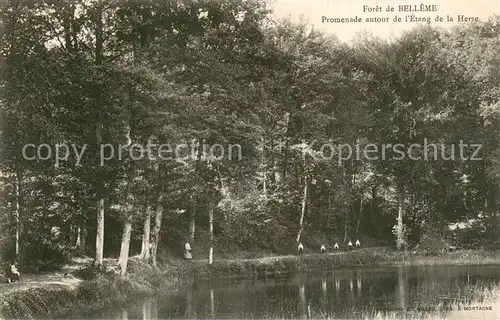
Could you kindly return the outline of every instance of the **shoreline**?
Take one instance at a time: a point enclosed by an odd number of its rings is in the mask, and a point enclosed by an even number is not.
[[[214,260],[213,265],[209,266],[206,260],[199,260],[191,261],[190,276],[194,279],[202,279],[210,277],[217,278],[247,278],[251,277],[262,278],[299,273],[331,271],[338,269],[353,268],[397,267],[402,266],[408,267],[415,266],[435,266],[500,265],[500,251],[470,250],[461,250],[436,254],[422,252],[418,253],[405,253],[383,248],[367,249],[322,254],[316,253],[299,256],[295,255],[278,256],[249,259],[234,259]]]
[[[339,269],[356,268],[439,266],[465,266],[500,265],[500,251],[462,250],[431,255],[424,253],[403,253],[388,249],[373,249],[367,248],[345,252],[318,254],[305,254],[301,256],[287,255],[248,259],[234,259],[214,260],[212,265],[208,265],[207,260],[176,260],[160,263],[159,268],[155,268],[136,258],[130,258],[130,272],[124,277],[110,272],[98,274],[92,279],[75,281],[71,284],[50,285],[46,288],[42,285],[22,290],[12,290],[0,293],[0,319],[51,317],[62,317],[74,315],[83,315],[106,308],[118,307],[136,299],[154,295],[161,292],[174,292],[180,288],[183,283],[211,278],[221,279],[250,278],[258,279],[314,272],[327,272]]]

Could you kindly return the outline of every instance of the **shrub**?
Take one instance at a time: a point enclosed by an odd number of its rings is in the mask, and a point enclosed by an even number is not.
[[[430,227],[422,233],[419,245],[419,249],[425,251],[427,255],[432,255],[440,253],[448,247],[445,239],[442,232],[441,232],[436,228]]]
[[[483,221],[480,220],[472,222],[464,228],[457,228],[452,233],[453,244],[458,247],[466,249],[474,249],[483,248],[489,250],[497,249],[500,245],[500,238],[498,235],[498,230],[500,230],[500,220],[496,217],[492,217]]]
[[[65,249],[61,247],[45,243],[37,243],[33,241],[23,247],[21,261],[21,266],[24,271],[29,271],[36,272],[57,270],[70,261],[71,257],[70,253]]]

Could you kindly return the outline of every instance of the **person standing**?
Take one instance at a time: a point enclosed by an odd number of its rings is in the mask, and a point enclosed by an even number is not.
[[[357,239],[355,244],[356,248],[360,248],[361,246],[359,239]]]
[[[302,255],[303,251],[304,251],[304,247],[303,247],[302,243],[299,243],[298,248],[298,254],[301,255]]]
[[[185,246],[185,250],[184,257],[186,260],[190,260],[192,259],[191,248],[191,247],[188,241],[186,241]]]

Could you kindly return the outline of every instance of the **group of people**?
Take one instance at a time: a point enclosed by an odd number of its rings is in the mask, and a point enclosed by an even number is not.
[[[299,243],[298,248],[298,253],[299,255],[303,253],[304,249],[304,247],[302,243]],[[324,244],[322,244],[320,248],[320,252],[323,253],[325,253],[326,252],[326,248]],[[352,241],[349,241],[347,245],[348,250],[351,250],[353,247],[353,245]],[[355,243],[355,247],[358,248],[359,248],[362,246],[358,238]],[[334,250],[339,250],[340,248],[338,243],[336,242],[333,247]]]
[[[3,277],[6,279],[7,283],[16,282],[16,281],[20,281],[20,273],[15,265],[14,261],[13,263],[11,263],[5,268]]]
[[[187,261],[192,259],[192,255],[191,251],[192,251],[191,247],[188,241],[186,241],[184,247],[184,257]],[[303,253],[304,249],[303,243],[299,243],[298,246],[298,253],[299,255]],[[326,252],[326,248],[324,244],[322,244],[320,248],[320,253],[324,253]],[[354,247],[352,241],[349,241],[347,245],[348,250],[350,250]],[[355,243],[355,248],[359,248],[362,246],[358,238]],[[340,248],[338,242],[336,242],[333,247],[334,250],[339,250]]]

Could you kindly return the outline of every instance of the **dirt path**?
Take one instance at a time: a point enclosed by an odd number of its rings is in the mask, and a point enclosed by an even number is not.
[[[6,294],[15,291],[21,291],[39,287],[48,288],[60,288],[65,287],[76,288],[82,280],[71,275],[70,273],[88,264],[92,260],[89,258],[78,258],[73,260],[71,264],[64,266],[60,271],[35,274],[21,274],[21,281],[8,284],[4,283],[0,283],[0,295]]]
[[[76,288],[83,280],[72,275],[73,272],[91,264],[93,258],[87,257],[83,258],[74,258],[70,264],[66,265],[60,270],[53,272],[47,272],[35,274],[23,274],[21,269],[21,281],[8,284],[6,283],[0,283],[0,297],[5,294],[18,291],[28,290],[32,288],[39,288],[41,287],[50,289],[51,288],[55,289],[60,288]],[[108,258],[104,258],[102,263],[106,266],[111,266],[116,264],[116,259]]]
[[[249,261],[260,262],[264,262],[280,260],[292,259],[316,256],[326,256],[343,255],[348,254],[354,252],[363,252],[363,249],[356,249],[351,251],[343,251],[323,253],[305,253],[301,255],[292,254],[288,255],[279,255],[263,257],[255,258],[249,258],[227,259],[214,259],[214,263],[219,261],[228,262],[242,262]],[[191,261],[202,262],[208,262],[208,259],[194,259]]]
[[[80,279],[69,276],[70,277],[65,277],[63,273],[56,273],[37,275],[33,275],[23,276],[20,282],[16,282],[9,284],[0,284],[0,295],[8,293],[15,291],[21,291],[39,287],[48,288],[56,288],[67,287],[76,288],[77,286],[82,280]]]

